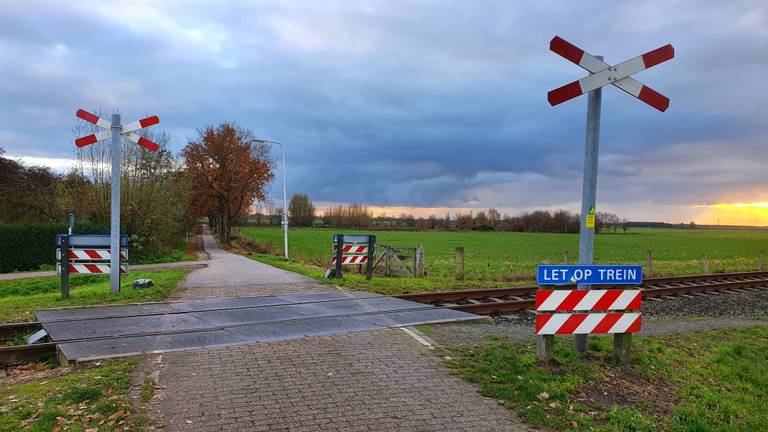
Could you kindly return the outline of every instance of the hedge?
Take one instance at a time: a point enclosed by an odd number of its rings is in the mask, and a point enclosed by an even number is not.
[[[41,265],[56,265],[56,252],[55,237],[57,233],[67,233],[67,225],[50,223],[20,223],[16,224],[0,224],[0,273],[35,270],[39,269]],[[109,234],[109,226],[94,224],[76,224],[73,233],[104,234]]]

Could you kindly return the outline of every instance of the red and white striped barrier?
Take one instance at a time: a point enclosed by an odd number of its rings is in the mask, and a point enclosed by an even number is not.
[[[368,255],[346,255],[342,257],[342,265],[364,264],[368,262]],[[336,264],[337,260],[335,256],[332,259],[332,264]]]
[[[609,312],[607,313],[540,313],[536,315],[536,335],[594,334],[634,333],[640,331],[642,319],[640,312]]]
[[[108,249],[70,249],[68,253],[69,260],[111,260],[111,251]],[[124,260],[128,259],[128,249],[120,249],[120,258]],[[61,260],[61,250],[57,248],[57,260]]]
[[[110,274],[110,264],[88,263],[71,263],[67,266],[69,273],[92,274]],[[125,265],[120,265],[120,273],[126,273],[127,269]],[[61,265],[57,263],[57,272],[60,273],[61,271]]]
[[[550,50],[590,72],[591,75],[563,86],[548,93],[548,101],[553,106],[574,98],[608,84],[612,84],[662,112],[669,108],[669,99],[629,76],[674,58],[674,48],[669,44],[619,64],[611,66],[572,44],[559,37],[555,36],[550,43]]]
[[[642,290],[626,290],[615,289],[611,290],[537,290],[536,295],[536,311],[590,311],[613,310],[637,310],[641,309]]]
[[[366,245],[349,244],[345,244],[342,249],[342,253],[357,254],[367,254],[369,247]],[[338,248],[338,244],[333,244],[333,251],[336,252]]]
[[[535,331],[537,335],[598,334],[632,333],[640,330],[642,321],[640,311],[642,304],[642,290],[630,290],[610,289],[608,290],[537,290],[536,295],[536,322]],[[612,312],[589,312],[591,311],[614,311]]]

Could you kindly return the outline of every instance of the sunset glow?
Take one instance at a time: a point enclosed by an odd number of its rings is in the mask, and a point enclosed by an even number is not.
[[[701,206],[704,211],[697,217],[696,222],[700,224],[727,225],[737,225],[764,226],[768,225],[768,202],[758,202],[748,203],[740,202],[738,203],[719,203],[705,206]]]

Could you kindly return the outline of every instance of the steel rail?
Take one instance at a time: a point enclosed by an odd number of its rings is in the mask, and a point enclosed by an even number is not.
[[[532,297],[538,288],[530,286],[522,287],[451,291],[408,294],[397,296],[402,299],[433,304],[438,306],[460,311],[482,314],[493,314],[531,310],[535,307],[535,301]],[[698,275],[675,277],[649,278],[641,286],[644,297],[661,297],[685,294],[724,291],[748,288],[761,288],[768,287],[768,272],[749,272],[706,275]],[[561,288],[573,288],[576,286],[566,286]],[[511,296],[515,300],[505,300]]]

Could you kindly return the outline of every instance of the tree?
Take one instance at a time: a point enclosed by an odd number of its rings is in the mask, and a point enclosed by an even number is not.
[[[162,131],[141,130],[141,135],[159,144],[159,151],[153,152],[123,140],[121,154],[121,226],[123,231],[131,236],[132,254],[139,259],[164,256],[180,246],[181,239],[194,222],[189,211],[189,199],[190,179],[183,171],[179,161],[168,148],[170,137]],[[64,185],[58,196],[62,207],[77,215],[78,220],[108,225],[110,220],[111,190],[111,145],[106,141],[77,150],[77,166],[63,179]],[[81,126],[77,135],[85,134],[89,131]]]
[[[256,200],[264,201],[266,197],[266,187],[274,178],[272,162],[267,156],[269,147],[264,143],[255,141],[252,132],[230,123],[224,123],[216,127],[206,127],[198,131],[198,138],[190,141],[182,151],[187,171],[192,178],[192,192],[193,210],[196,216],[208,216],[214,228],[224,243],[228,244],[230,240],[231,223],[240,217],[244,217]]]
[[[499,222],[501,221],[502,217],[498,209],[494,208],[490,208],[488,211],[488,219],[491,227],[495,229],[499,228]]]
[[[288,208],[289,213],[291,220],[291,224],[294,226],[312,226],[315,216],[315,209],[307,194],[294,194],[291,199]]]
[[[483,231],[493,230],[491,223],[485,211],[479,211],[474,219],[474,225],[473,229]]]

